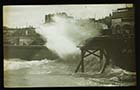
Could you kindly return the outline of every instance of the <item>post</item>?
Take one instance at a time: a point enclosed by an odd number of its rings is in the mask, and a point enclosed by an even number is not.
[[[100,73],[103,73],[106,67],[108,62],[110,59],[110,58],[106,49],[104,49],[102,50],[104,57],[105,55],[105,58],[102,66],[100,70]]]
[[[100,49],[100,70],[102,68],[102,64],[103,58],[103,49]]]
[[[75,71],[75,74],[79,69],[81,65],[81,69],[83,73],[84,71],[84,56],[85,52],[82,48],[81,51],[81,58],[80,62],[77,67]]]
[[[84,50],[81,49],[81,71],[84,72],[84,54],[85,54]]]

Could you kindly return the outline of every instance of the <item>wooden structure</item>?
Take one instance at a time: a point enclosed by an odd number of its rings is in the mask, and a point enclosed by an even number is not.
[[[110,58],[107,53],[106,49],[81,49],[81,60],[78,66],[75,71],[76,73],[79,69],[81,65],[81,71],[84,72],[85,71],[84,68],[84,58],[89,57],[87,56],[93,55],[99,58],[101,63],[102,60],[104,55],[106,59],[104,60],[109,61],[110,59]],[[105,65],[104,63],[103,67],[100,62],[100,71],[98,72],[102,73],[104,71]],[[99,55],[95,53],[98,51],[101,53]],[[86,55],[86,53],[87,53],[87,54]]]
[[[109,36],[101,35],[103,36],[95,37],[88,39],[80,46],[79,47],[81,51],[81,60],[76,69],[75,72],[79,72],[78,71],[80,68],[81,66],[81,71],[83,72],[85,71],[84,67],[85,68],[84,62],[86,57],[91,56],[89,55],[94,55],[94,56],[99,58],[100,60],[100,69],[99,73],[101,73],[103,72],[105,68],[110,62],[111,60],[112,64],[113,64],[122,68],[126,70],[133,71],[135,71],[135,58],[134,41],[134,37],[130,37],[130,38],[123,36],[125,37],[119,36]]]
[[[85,58],[91,55],[93,55],[99,58],[100,60],[100,71],[98,72],[102,73],[104,70],[104,69],[109,62],[110,58],[110,56],[108,52],[108,48],[107,50],[106,45],[103,45],[103,43],[107,43],[109,39],[107,38],[109,37],[94,37],[96,38],[91,38],[86,41],[85,40],[84,46],[79,46],[79,47],[81,51],[81,60],[76,69],[75,72],[79,72],[78,71],[80,68],[81,66],[81,71],[84,72],[85,71],[84,68],[85,67],[84,64]],[[103,65],[101,65],[102,63],[101,62],[103,61],[103,57],[105,57],[105,61],[106,60]],[[98,52],[100,53],[97,53]]]

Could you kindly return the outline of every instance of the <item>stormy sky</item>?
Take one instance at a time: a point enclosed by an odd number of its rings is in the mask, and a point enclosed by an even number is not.
[[[45,15],[50,13],[65,12],[69,15],[74,17],[78,19],[89,18],[95,18],[97,19],[102,18],[109,15],[114,10],[118,8],[126,7],[126,4],[92,4],[88,5],[84,4],[85,5],[22,5],[18,6],[20,5],[13,6],[15,5],[9,6],[4,6],[3,9],[3,24],[4,26],[13,27],[25,27],[30,25],[35,26],[35,27],[40,25],[40,24],[44,23]],[[129,6],[128,4],[127,6]]]

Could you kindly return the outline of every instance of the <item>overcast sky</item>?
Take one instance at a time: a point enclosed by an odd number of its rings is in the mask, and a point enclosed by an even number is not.
[[[88,5],[39,5],[27,5],[17,6],[19,5],[13,6],[4,6],[3,9],[3,24],[4,26],[13,27],[23,27],[31,25],[36,26],[40,25],[40,24],[44,23],[45,19],[45,15],[50,13],[65,12],[69,15],[70,15],[76,18],[95,18],[97,19],[102,18],[109,15],[112,11],[118,8],[126,7],[126,4],[92,4]]]

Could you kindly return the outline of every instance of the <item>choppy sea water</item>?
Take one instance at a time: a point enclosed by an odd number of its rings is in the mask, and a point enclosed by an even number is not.
[[[85,73],[77,72],[79,73],[74,73],[75,69],[76,69],[77,63],[73,63],[69,62],[69,63],[58,60],[46,60],[48,59],[40,60],[36,60],[30,61],[18,59],[11,59],[7,60],[4,60],[4,86],[7,87],[60,87],[86,86],[110,86],[135,86],[136,84],[136,73],[134,72],[129,72],[117,67],[113,68],[108,66],[104,73],[100,74],[97,74],[97,70],[93,68],[97,68],[96,63],[91,69],[91,65],[88,67],[86,67],[86,71]]]

